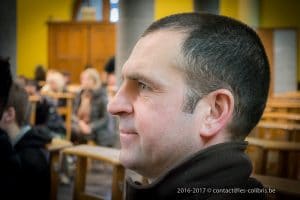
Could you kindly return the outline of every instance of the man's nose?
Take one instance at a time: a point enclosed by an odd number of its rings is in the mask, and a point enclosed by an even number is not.
[[[108,112],[109,112],[113,115],[117,115],[128,114],[132,112],[133,110],[132,103],[131,105],[130,99],[128,95],[121,87],[114,97],[109,101],[107,108]]]

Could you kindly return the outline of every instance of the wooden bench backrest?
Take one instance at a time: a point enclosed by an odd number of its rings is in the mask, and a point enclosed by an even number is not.
[[[80,84],[69,84],[67,87],[67,91],[71,93],[76,94],[81,90],[81,88]]]
[[[291,178],[296,179],[299,171],[297,167],[298,163],[298,159],[300,151],[300,142],[277,141],[273,141],[257,138],[248,137],[246,140],[249,144],[247,151],[254,165],[254,172],[258,174],[264,174],[268,173],[267,170],[269,152],[270,153],[278,152],[278,157],[276,167],[276,176],[288,177]],[[293,160],[289,159],[292,157],[295,159]]]
[[[65,140],[57,138],[53,138],[51,142],[45,146],[50,153],[50,163],[51,183],[51,189],[50,200],[55,200],[57,199],[57,195],[59,180],[59,174],[58,167],[60,151],[65,148],[70,147],[73,145],[70,141]]]
[[[33,96],[29,96],[29,101],[31,105],[30,118],[30,124],[34,125],[35,123],[36,115],[36,111],[37,103],[40,99],[40,97],[36,95],[31,95]]]
[[[262,117],[263,120],[270,120],[268,121],[277,120],[294,121],[299,121],[300,123],[300,113],[298,114],[299,113],[283,112],[264,112],[263,116]]]
[[[259,137],[263,137],[272,139],[276,139],[296,141],[300,138],[298,134],[295,133],[300,132],[300,100],[294,100],[271,98],[267,103],[266,109],[260,121],[257,126],[254,130],[255,134]]]
[[[66,99],[66,106],[62,107],[58,107],[57,110],[59,114],[65,116],[66,135],[66,139],[70,141],[71,139],[71,131],[72,115],[73,103],[74,95],[70,93],[58,93],[60,94],[55,94],[51,95],[52,98],[61,99]]]
[[[114,200],[119,200],[123,199],[123,194],[122,187],[119,186],[124,184],[125,169],[121,164],[119,160],[119,156],[120,150],[112,148],[95,146],[85,145],[76,146],[64,149],[63,153],[77,156],[77,164],[76,171],[73,197],[78,200],[95,199],[93,200],[100,199],[104,199],[102,198],[96,197],[90,194],[86,193],[85,189],[85,183],[87,168],[87,159],[89,158],[102,161],[107,163],[112,164],[113,168],[112,180],[111,199]]]
[[[46,95],[56,100],[62,99],[66,99],[66,106],[62,106],[57,108],[57,111],[59,115],[65,116],[66,137],[67,141],[71,139],[71,125],[73,105],[74,94],[70,93],[43,93],[43,95]]]
[[[296,99],[300,100],[300,91],[289,91],[291,92],[287,92],[274,95],[274,98],[279,98],[292,99]]]
[[[120,151],[121,150],[112,148],[96,146],[86,145],[78,145],[73,147],[64,149],[64,153],[78,156],[85,157],[97,160],[101,160],[114,165],[121,165],[119,159],[119,155]]]

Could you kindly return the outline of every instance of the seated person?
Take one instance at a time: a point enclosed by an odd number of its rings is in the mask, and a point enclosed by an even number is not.
[[[37,82],[38,86],[38,90],[40,90],[45,82],[46,80],[46,71],[44,67],[42,66],[44,65],[37,65],[34,72],[34,80]]]
[[[97,69],[89,68],[82,72],[81,77],[81,90],[76,96],[74,100],[73,114],[72,119],[72,141],[81,143],[85,143],[88,138],[95,140],[97,144],[107,146],[113,145],[115,139],[114,138],[115,135],[113,129],[112,122],[113,120],[111,115],[109,115],[106,108],[107,104],[107,96],[106,91],[101,85],[101,81]]]
[[[22,199],[40,200],[49,198],[50,184],[50,169],[48,160],[49,158],[49,154],[45,148],[45,145],[51,141],[50,137],[37,131],[26,124],[26,119],[28,115],[29,105],[28,96],[24,88],[14,83],[13,84],[10,90],[8,101],[3,113],[0,123],[0,128],[4,130],[8,134],[10,142],[13,148],[13,157],[17,166],[14,170],[14,194],[11,195],[21,195],[17,198]]]
[[[41,94],[46,94],[44,95],[55,93],[63,93],[67,91],[66,88],[65,79],[62,73],[59,72],[54,70],[49,70],[47,73],[46,79],[46,83],[41,89]],[[61,106],[66,106],[66,99],[58,99],[60,100],[53,99],[53,100],[59,108]]]
[[[44,128],[45,131],[51,132],[52,137],[53,136],[58,136],[62,137],[65,135],[66,131],[63,118],[57,113],[57,107],[51,98],[44,96],[41,95],[38,90],[38,85],[36,81],[34,80],[28,80],[25,89],[29,95],[39,96],[40,98],[36,105],[36,109],[35,126],[39,126],[37,127],[41,129]]]
[[[10,200],[14,198],[13,194],[16,181],[14,177],[15,177],[14,168],[19,165],[14,161],[13,156],[13,150],[10,143],[9,138],[6,132],[0,128],[0,164],[0,192],[2,197],[10,196]],[[0,57],[0,118],[1,118],[5,107],[7,103],[9,90],[11,86],[12,80],[10,70],[10,66],[8,60]]]

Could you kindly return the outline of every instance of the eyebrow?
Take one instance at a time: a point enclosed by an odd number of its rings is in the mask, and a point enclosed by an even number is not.
[[[130,80],[139,80],[145,83],[149,84],[154,87],[158,87],[159,84],[156,82],[155,82],[149,78],[142,74],[136,72],[129,74],[124,77]]]

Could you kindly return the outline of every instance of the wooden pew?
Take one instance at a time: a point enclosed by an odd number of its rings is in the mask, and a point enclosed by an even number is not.
[[[299,159],[298,161],[300,150],[300,143],[296,142],[278,141],[273,141],[257,138],[247,137],[246,140],[249,144],[247,151],[254,164],[254,173],[259,174],[267,174],[267,169],[268,157],[270,152],[275,151],[279,153],[277,165],[277,170],[276,175],[282,177],[287,177],[292,179],[296,179],[299,174]],[[254,150],[250,149],[254,147]]]
[[[81,88],[80,84],[71,84],[67,86],[67,91],[71,93],[76,94],[81,90]]]
[[[268,193],[268,196],[275,196],[275,198],[280,200],[283,199],[287,199],[291,200],[296,199],[300,199],[300,181],[298,180],[292,180],[284,178],[280,178],[276,177],[261,175],[254,174],[252,176],[263,184],[266,188],[275,189],[275,194],[272,194],[274,190],[270,190],[270,193]]]
[[[53,99],[57,100],[62,99],[66,99],[66,106],[56,108],[59,115],[65,116],[66,137],[66,139],[70,141],[71,139],[71,129],[73,104],[74,94],[70,93],[43,93],[43,95],[46,95]]]
[[[300,99],[300,91],[289,91],[291,92],[286,92],[278,94],[275,95],[274,98],[278,98],[293,99]]]
[[[29,101],[31,105],[30,118],[30,124],[33,125],[35,124],[36,114],[37,103],[40,99],[40,97],[36,95],[32,95],[34,96],[29,96]]]
[[[287,122],[283,120],[278,120],[262,119],[257,125],[253,131],[252,132],[256,137],[274,140],[296,141],[299,141],[300,135],[300,124],[295,122]]]
[[[67,155],[73,155],[77,156],[77,165],[76,170],[74,190],[73,197],[74,200],[87,200],[92,199],[90,200],[103,199],[93,195],[85,193],[84,188],[85,190],[85,182],[87,170],[87,159],[90,158],[96,160],[102,161],[109,164],[113,165],[112,192],[111,196],[112,200],[121,200],[123,196],[123,186],[125,170],[123,166],[119,163],[119,150],[112,148],[95,146],[85,145],[79,145],[73,147],[67,148],[63,150],[63,153]]]
[[[257,137],[263,137],[271,139],[287,140],[294,141],[300,141],[300,135],[299,137],[300,131],[300,99],[292,99],[281,96],[282,97],[272,97],[268,99],[265,111],[263,114],[262,118],[256,128],[254,132],[257,132]]]
[[[50,153],[50,164],[51,182],[51,189],[50,198],[51,200],[55,200],[57,199],[57,195],[59,176],[58,171],[59,157],[61,150],[65,148],[73,146],[71,145],[73,144],[69,141],[57,138],[53,138],[55,139],[52,139],[51,143],[46,146],[47,149]]]
[[[281,99],[272,98],[267,101],[266,110],[267,111],[274,111],[289,112],[300,113],[300,102],[299,100],[295,100]]]
[[[300,113],[298,114],[299,113],[282,112],[267,112],[263,113],[262,119],[265,120],[277,120],[282,121],[282,120],[286,121],[299,122],[300,124]]]
[[[260,121],[257,126],[259,127],[270,128],[282,129],[292,131],[296,130],[299,131],[300,129],[300,124],[292,123],[281,123],[269,121]]]

